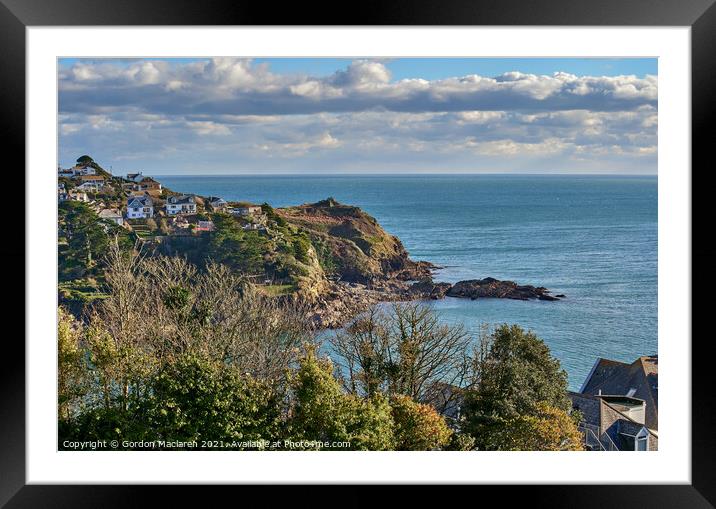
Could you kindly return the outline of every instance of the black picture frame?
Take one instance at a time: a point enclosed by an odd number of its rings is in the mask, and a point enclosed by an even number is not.
[[[711,134],[716,108],[716,0],[531,0],[365,1],[340,10],[337,5],[276,4],[233,1],[192,2],[183,0],[0,0],[0,124],[7,168],[25,168],[25,29],[30,26],[127,25],[452,25],[643,26],[691,26],[692,120],[692,234],[711,230],[709,185],[694,186],[695,176],[707,173],[716,136]],[[698,336],[696,325],[703,321],[710,298],[699,299],[695,293],[681,297],[692,300],[692,485],[559,486],[481,487],[475,489],[499,492],[501,502],[524,495],[532,506],[567,507],[711,507],[716,503],[714,429],[714,394],[707,376],[710,371],[709,335]],[[23,282],[7,283],[2,299],[7,315],[4,339],[0,417],[0,507],[100,507],[150,502],[141,486],[42,486],[25,484],[25,349],[19,333],[11,333],[25,303],[17,291]],[[0,252],[6,267],[24,267],[26,272],[33,269],[25,263],[24,236],[15,222],[12,242],[1,242]],[[703,240],[698,248],[692,245],[692,271],[699,275],[699,287],[709,288],[713,279],[710,264],[714,250]],[[415,488],[423,502],[448,503],[445,491]],[[342,505],[368,502],[351,487],[341,491]],[[185,489],[173,488],[162,505],[186,498]],[[672,338],[687,343],[691,338]],[[326,12],[334,15],[326,21]],[[21,271],[11,270],[18,277]]]

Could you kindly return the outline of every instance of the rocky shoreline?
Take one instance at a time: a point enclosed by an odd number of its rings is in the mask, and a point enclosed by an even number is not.
[[[485,298],[501,298],[517,300],[532,300],[557,301],[566,297],[562,294],[554,295],[546,288],[529,285],[520,285],[512,281],[503,281],[490,277],[479,279],[460,281],[454,284],[433,281],[432,273],[437,267],[426,262],[416,262],[420,269],[415,273],[413,267],[407,274],[404,270],[385,279],[379,279],[366,283],[339,281],[331,283],[328,289],[314,304],[311,318],[318,329],[332,329],[339,328],[354,317],[374,305],[383,302],[430,300],[438,300],[446,297],[463,298],[474,300]],[[421,275],[419,279],[412,276]]]

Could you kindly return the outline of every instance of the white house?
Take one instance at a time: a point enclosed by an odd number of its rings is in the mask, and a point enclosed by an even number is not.
[[[96,170],[90,166],[82,166],[78,165],[72,168],[72,170],[74,175],[77,176],[81,176],[96,175]]]
[[[230,213],[241,216],[257,215],[261,215],[263,212],[261,206],[251,205],[244,206],[240,206],[230,209]]]
[[[207,203],[212,210],[217,211],[227,208],[228,204],[223,198],[219,197],[212,197],[207,198]]]
[[[167,215],[188,214],[196,214],[196,203],[193,195],[181,195],[179,196],[170,196],[166,201],[166,209]]]
[[[149,218],[153,217],[153,203],[150,197],[146,196],[133,196],[128,198],[127,209],[127,219],[136,219]]]
[[[132,182],[137,183],[138,183],[144,178],[141,172],[137,173],[133,173],[127,174],[126,179]]]
[[[103,219],[109,220],[115,223],[120,226],[124,225],[123,224],[123,217],[121,213],[116,209],[104,209],[99,212],[99,217]]]
[[[81,191],[88,192],[97,192],[102,189],[104,185],[103,182],[95,181],[87,181],[76,187],[76,189]]]
[[[84,192],[80,192],[73,190],[68,195],[68,199],[74,201],[88,202],[90,201],[86,193]]]

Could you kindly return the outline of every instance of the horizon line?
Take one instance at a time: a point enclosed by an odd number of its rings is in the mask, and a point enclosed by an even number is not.
[[[595,176],[628,177],[657,177],[659,173],[565,173],[555,172],[551,173],[511,172],[414,172],[410,173],[402,172],[377,172],[373,173],[359,172],[337,173],[333,172],[329,173],[319,173],[287,172],[275,173],[269,172],[223,173],[158,173],[137,171],[146,175],[179,177],[184,176],[205,176],[209,177],[232,176],[330,176],[363,176],[367,177],[376,176],[482,176],[543,176],[547,177],[562,176]]]

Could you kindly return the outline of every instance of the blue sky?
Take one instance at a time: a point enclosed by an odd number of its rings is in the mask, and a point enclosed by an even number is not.
[[[612,76],[633,74],[642,78],[648,74],[656,75],[658,71],[658,60],[654,58],[469,58],[401,58],[383,60],[384,65],[391,71],[393,80],[419,77],[431,80],[473,74],[496,76],[503,73],[517,70],[524,73],[541,74],[551,74],[559,71],[579,75],[602,76]],[[268,63],[274,72],[308,74],[321,77],[328,76],[338,70],[345,68],[352,59],[338,58],[255,58],[255,63]],[[60,65],[66,68],[83,60],[75,58],[60,59]],[[175,58],[174,62],[179,64],[200,61],[209,59],[187,58]],[[123,65],[128,65],[136,60],[127,59]]]
[[[222,57],[213,59],[61,59],[59,63],[59,164],[68,166],[81,154],[88,153],[105,166],[154,174],[443,172],[656,174],[657,82],[657,59],[497,58],[305,59],[243,59]]]

